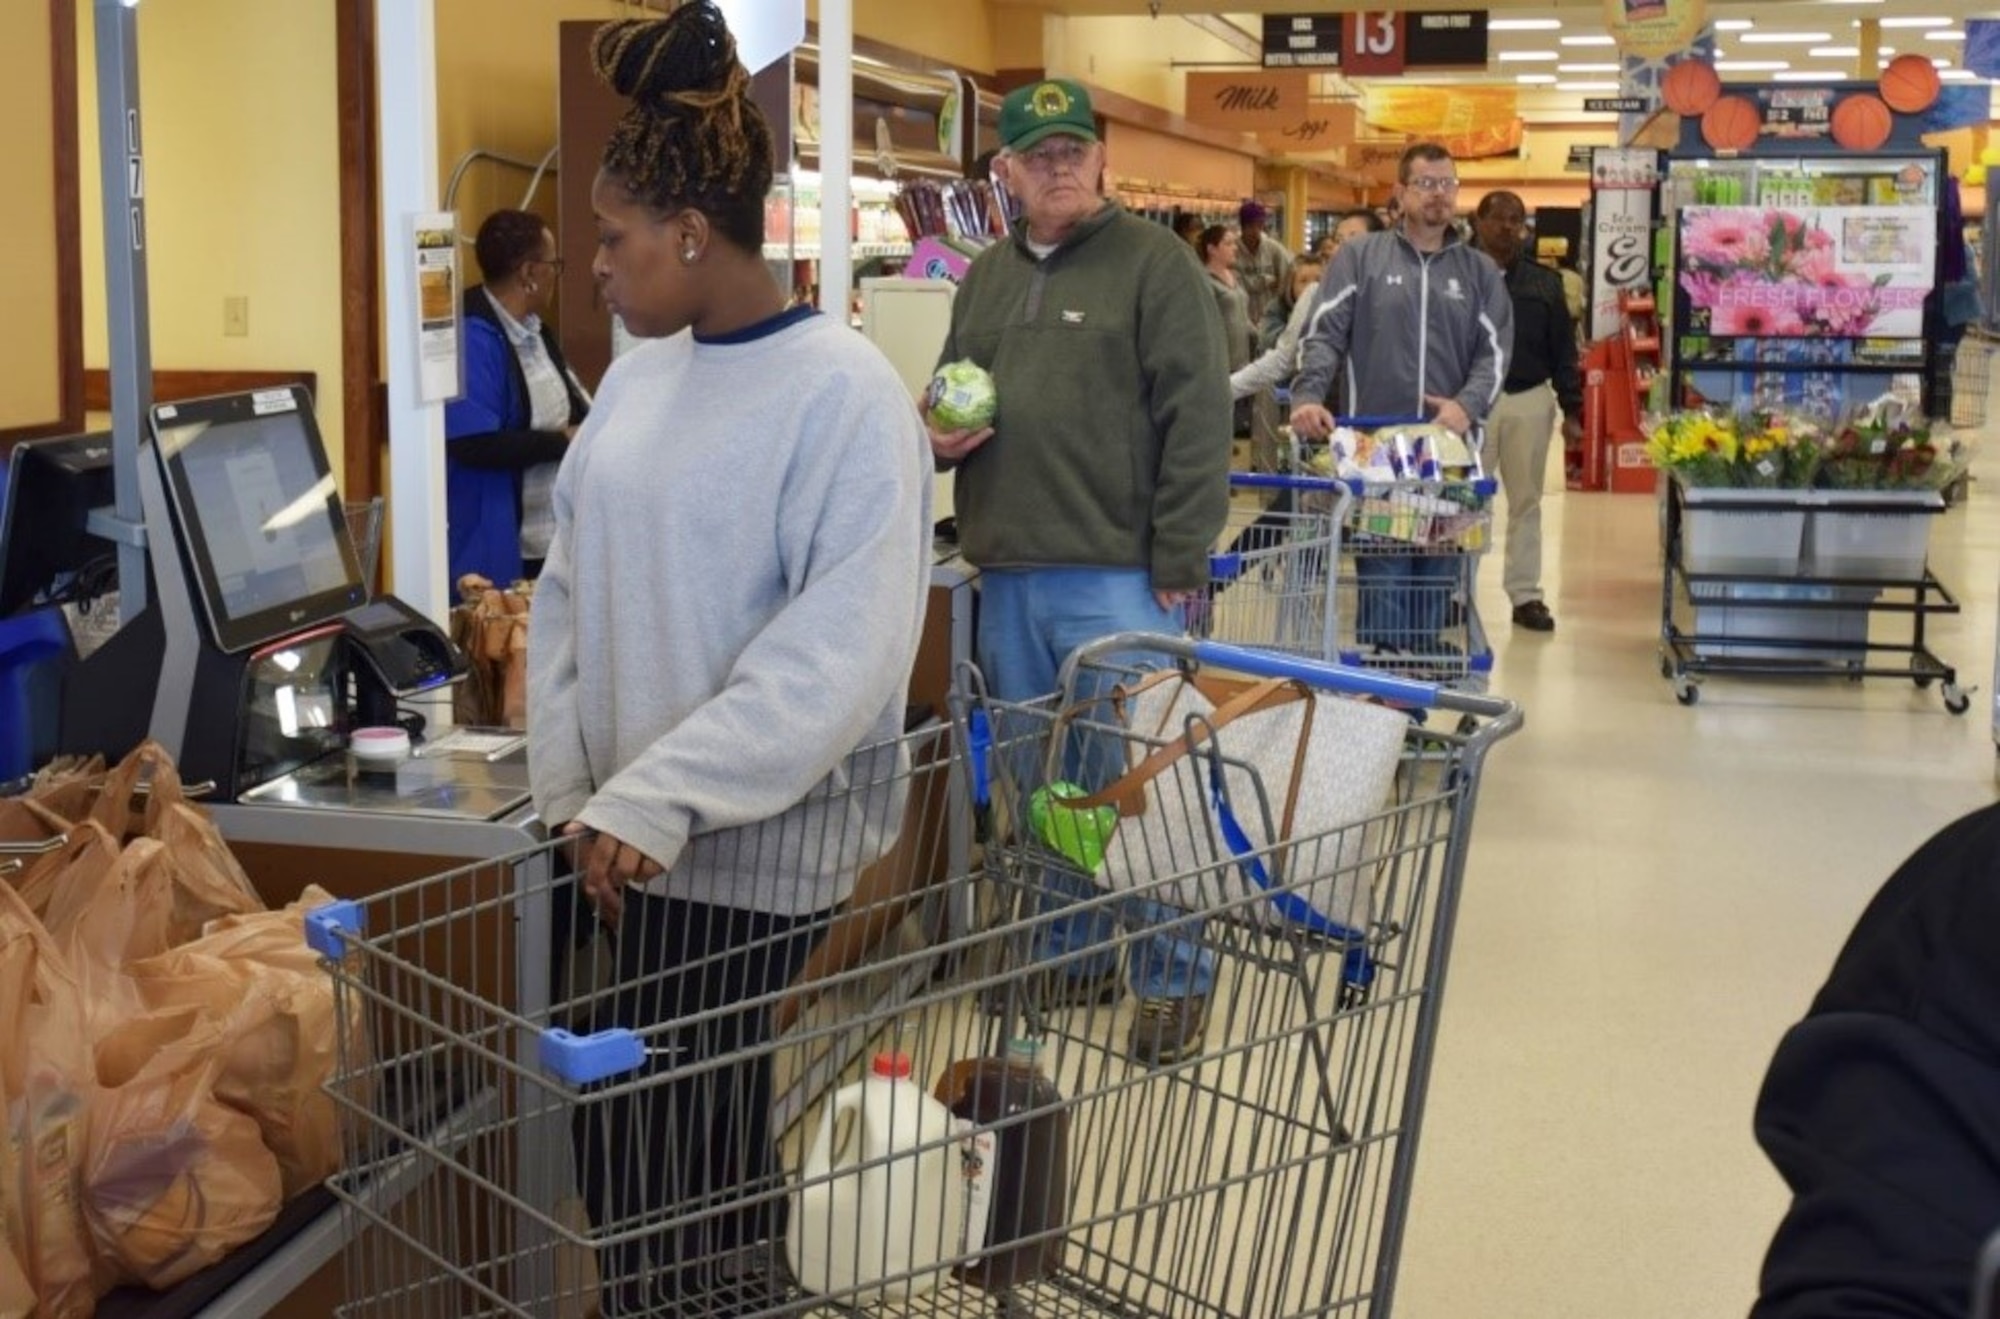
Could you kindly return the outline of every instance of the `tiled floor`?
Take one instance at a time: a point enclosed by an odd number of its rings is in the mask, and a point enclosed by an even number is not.
[[[1938,695],[1897,680],[1790,682],[1713,677],[1695,709],[1678,706],[1657,665],[1660,577],[1656,502],[1636,496],[1561,495],[1545,503],[1549,598],[1560,627],[1547,636],[1509,628],[1497,560],[1483,565],[1480,601],[1498,650],[1494,690],[1526,705],[1527,729],[1495,753],[1482,797],[1400,1283],[1399,1319],[1532,1316],[1536,1319],[1668,1319],[1745,1314],[1786,1191],[1753,1142],[1750,1121],[1759,1082],[1780,1034],[1805,1008],[1862,906],[1896,864],[1941,825],[1996,798],[1991,724],[1996,582],[2000,584],[2000,506],[1977,486],[1969,503],[1935,521],[1931,564],[1964,601],[1964,614],[1934,623],[1933,646],[1977,692],[1966,717],[1946,715]]]

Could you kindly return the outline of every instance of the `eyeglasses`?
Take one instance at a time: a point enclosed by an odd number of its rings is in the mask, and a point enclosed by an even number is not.
[[[1412,187],[1422,192],[1432,193],[1453,191],[1458,187],[1460,181],[1455,177],[1425,176],[1415,176],[1408,180],[1407,186]]]
[[[1032,172],[1045,176],[1061,171],[1073,171],[1080,169],[1089,149],[1088,145],[1074,138],[1066,138],[1017,155],[1016,159]]]

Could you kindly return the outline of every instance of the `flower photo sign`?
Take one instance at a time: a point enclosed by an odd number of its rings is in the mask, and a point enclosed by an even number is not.
[[[1680,284],[1689,301],[1692,331],[1719,337],[1788,338],[1920,337],[1923,303],[1932,286],[1935,263],[1935,214],[1925,207],[1836,207],[1696,206],[1682,212]]]

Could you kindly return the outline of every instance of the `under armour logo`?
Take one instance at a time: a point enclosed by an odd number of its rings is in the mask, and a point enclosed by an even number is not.
[[[1404,281],[1404,277],[1398,273],[1385,276],[1385,283],[1395,285],[1401,285]]]
[[[1447,285],[1447,295],[1457,300],[1462,296],[1460,282],[1455,278],[1449,278]]]

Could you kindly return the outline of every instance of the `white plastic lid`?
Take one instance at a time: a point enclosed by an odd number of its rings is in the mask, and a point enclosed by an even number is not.
[[[378,763],[396,763],[408,758],[411,752],[411,744],[408,732],[400,727],[367,727],[356,729],[350,734],[349,749],[357,760]]]

